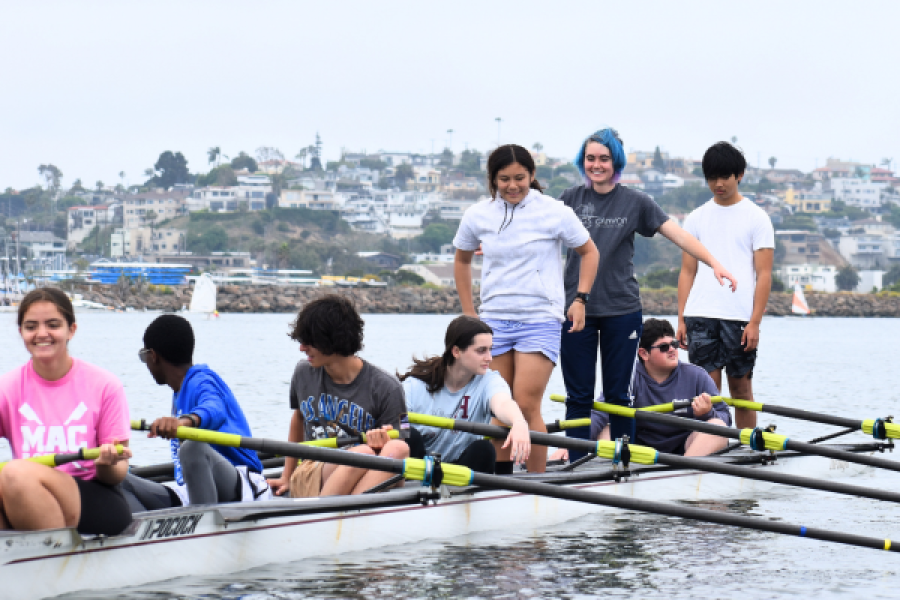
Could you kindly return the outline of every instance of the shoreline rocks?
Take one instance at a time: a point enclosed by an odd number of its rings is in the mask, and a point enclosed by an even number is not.
[[[217,304],[219,312],[297,312],[307,303],[326,294],[340,294],[352,299],[361,313],[378,314],[460,314],[461,306],[455,290],[448,288],[395,287],[391,288],[316,288],[293,286],[233,286],[223,286],[218,289]],[[137,309],[175,311],[190,304],[192,289],[188,286],[174,286],[152,290],[101,284],[77,284],[64,286],[65,291],[82,295],[84,299],[119,308],[130,307]],[[843,317],[900,317],[900,295],[886,294],[823,293],[807,292],[806,298],[814,316]],[[677,295],[674,289],[641,290],[644,315],[677,315]],[[791,314],[791,293],[771,293],[766,314],[770,316],[785,316]]]

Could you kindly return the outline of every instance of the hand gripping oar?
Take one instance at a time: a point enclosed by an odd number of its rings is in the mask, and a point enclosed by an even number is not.
[[[85,460],[96,460],[100,455],[100,448],[82,448],[76,453],[55,454],[38,456],[25,459],[24,460],[51,467],[56,467],[68,463]],[[120,444],[116,444],[116,449],[118,454],[122,454],[125,448]],[[10,462],[1,462],[0,466],[1,471]]]
[[[675,504],[638,499],[519,479],[514,477],[482,474],[458,465],[442,464],[431,459],[412,459],[400,460],[274,440],[247,437],[184,427],[178,427],[176,438],[232,447],[237,447],[304,459],[400,474],[407,479],[423,481],[425,485],[478,486],[494,489],[503,489],[521,493],[664,515],[827,541],[868,548],[900,552],[900,545],[894,546],[890,539],[881,539],[707,510]]]
[[[794,450],[808,454],[822,456],[859,464],[900,472],[900,462],[877,457],[857,454],[834,448],[791,440],[787,436],[766,432],[759,428],[738,430],[730,427],[711,424],[696,420],[640,410],[606,403],[594,402],[594,409],[613,414],[680,428],[738,440],[744,445],[748,445],[754,450]]]
[[[710,399],[714,401],[721,401],[732,407],[762,412],[813,422],[838,426],[861,431],[877,439],[900,438],[900,424],[896,424],[886,419],[877,419],[861,420],[842,417],[765,403],[715,396]]]
[[[362,443],[366,443],[366,437],[364,433],[361,433],[357,436],[350,436],[330,438],[300,442],[301,443],[310,446],[314,446],[328,448],[338,448],[349,445],[354,445]],[[150,426],[145,419],[131,421],[131,429],[141,431],[150,431]],[[398,439],[399,435],[398,431],[393,429],[388,432],[388,436],[392,439]]]
[[[830,481],[769,471],[765,469],[723,463],[699,457],[687,457],[659,452],[652,447],[628,444],[629,457],[622,457],[621,446],[614,441],[591,441],[530,431],[531,440],[534,444],[572,449],[617,461],[644,464],[662,464],[680,468],[709,472],[811,489],[900,503],[900,493],[886,490],[851,485]],[[410,413],[409,418],[411,423],[461,431],[505,440],[510,430],[505,427],[432,416]]]

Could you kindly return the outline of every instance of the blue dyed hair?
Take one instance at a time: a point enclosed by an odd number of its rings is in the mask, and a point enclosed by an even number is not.
[[[586,186],[590,187],[591,183],[589,179],[586,175],[584,166],[586,145],[591,142],[596,142],[601,144],[608,148],[611,154],[614,170],[613,183],[618,181],[627,163],[627,159],[624,151],[622,142],[617,131],[612,128],[604,128],[593,133],[585,139],[575,159],[575,165],[582,176]]]

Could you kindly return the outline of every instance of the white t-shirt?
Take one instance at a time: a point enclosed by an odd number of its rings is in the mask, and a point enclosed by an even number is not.
[[[452,244],[459,250],[476,251],[481,244],[484,257],[482,272],[480,316],[484,319],[507,320],[535,323],[564,321],[565,299],[563,280],[562,245],[575,249],[590,240],[590,234],[570,207],[532,189],[529,194],[516,205],[508,203],[501,198],[481,202],[469,208],[464,214]]]
[[[449,392],[445,386],[433,394],[428,393],[426,383],[413,377],[407,378],[403,383],[407,405],[409,412],[470,421],[476,423],[490,423],[491,416],[490,399],[501,391],[510,394],[510,388],[498,372],[489,370],[483,375],[477,375],[465,386],[456,392]],[[457,459],[470,443],[484,438],[482,436],[427,426],[414,425],[422,433],[427,451],[432,454],[441,454],[442,460],[449,461]]]
[[[752,315],[756,278],[753,255],[756,250],[775,247],[774,228],[768,215],[750,200],[744,198],[736,204],[727,207],[719,205],[712,199],[693,211],[685,220],[684,229],[696,237],[724,267],[734,275],[738,283],[737,292],[732,292],[728,285],[720,286],[713,273],[712,269],[703,263],[699,263],[698,270],[685,307],[684,316],[713,318],[726,320],[749,321]]]

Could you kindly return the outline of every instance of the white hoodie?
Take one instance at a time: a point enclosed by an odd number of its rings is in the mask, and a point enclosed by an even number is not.
[[[485,319],[508,320],[533,323],[564,320],[565,307],[562,266],[563,245],[573,248],[583,245],[590,239],[590,235],[572,209],[552,198],[532,189],[528,195],[517,204],[510,204],[500,197],[471,206],[464,214],[453,244],[458,250],[475,251],[481,246],[484,256],[482,272],[480,316]]]

